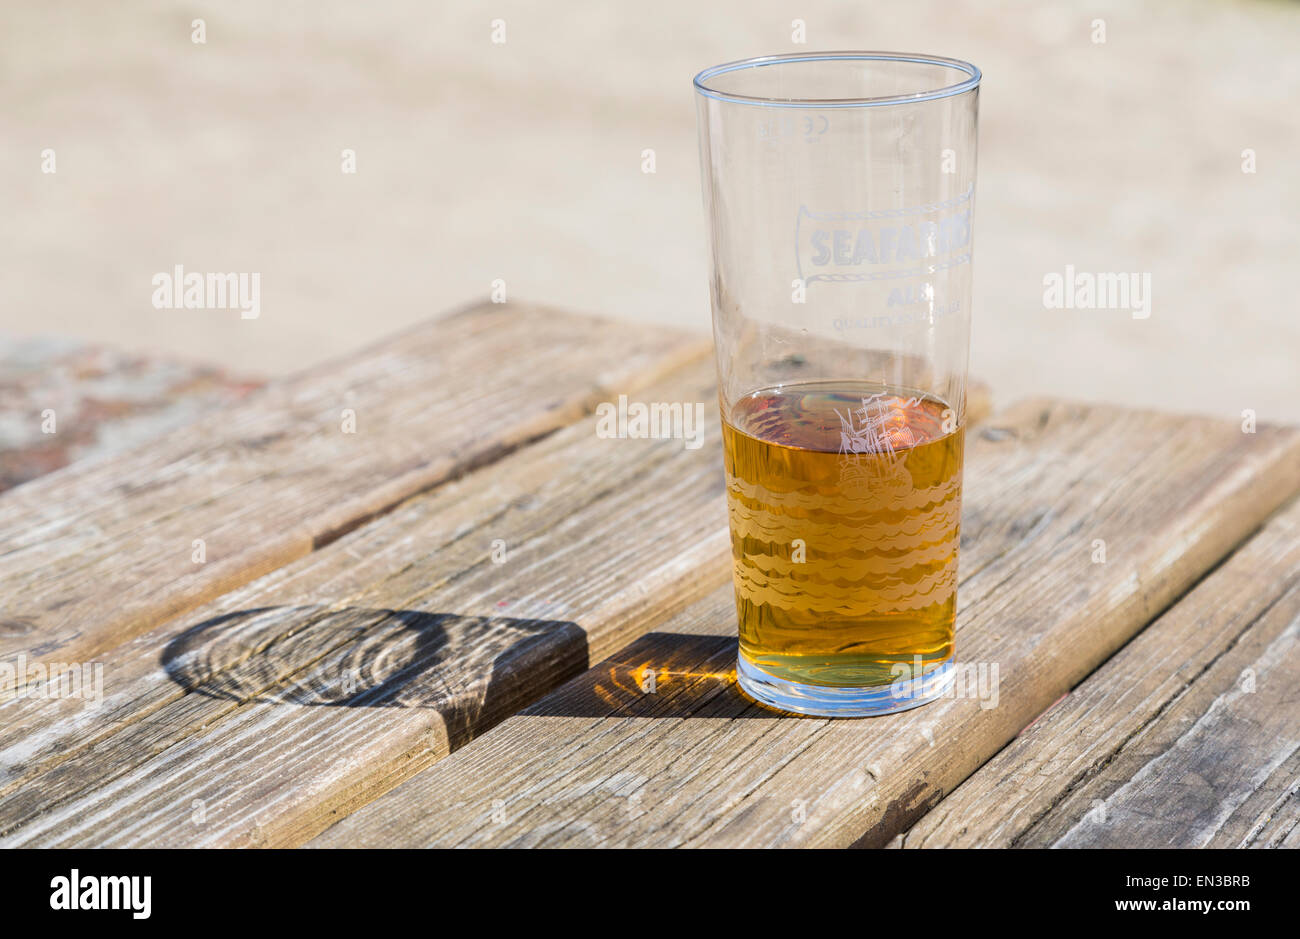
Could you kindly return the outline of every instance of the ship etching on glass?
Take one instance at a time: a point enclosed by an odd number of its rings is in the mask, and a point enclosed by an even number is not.
[[[922,403],[922,399],[913,397],[904,400],[895,395],[882,392],[863,397],[861,408],[835,412],[841,421],[840,452],[841,483],[865,486],[900,485],[910,486],[911,480],[905,466],[905,452],[918,442],[908,425],[905,414]]]

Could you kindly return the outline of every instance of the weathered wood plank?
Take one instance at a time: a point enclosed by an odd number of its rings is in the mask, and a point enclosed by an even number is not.
[[[367,800],[602,657],[728,578],[727,541],[713,363],[701,360],[635,396],[633,400],[698,403],[704,421],[698,450],[679,439],[600,439],[597,417],[587,418],[464,478],[427,494],[294,563],[111,651],[104,658],[105,699],[95,710],[74,699],[17,698],[0,706],[0,842],[7,844],[294,844],[323,829],[333,813]]]
[[[1278,516],[1260,533],[936,807],[901,839],[902,846],[1027,846],[1230,847],[1280,843],[1300,824],[1300,531],[1300,503]]]
[[[1272,774],[1269,780],[1263,784],[1240,806],[1235,814],[1242,820],[1254,820],[1252,824],[1238,840],[1216,837],[1210,844],[1228,846],[1280,848],[1300,848],[1300,807],[1296,806],[1300,798],[1300,751],[1294,751]]]
[[[964,666],[998,666],[1000,680],[904,713],[871,719],[831,721],[775,715],[748,702],[733,687],[734,625],[730,591],[724,587],[635,644],[328,830],[313,845],[503,845],[808,846],[879,845],[909,826],[1061,695],[1087,675],[1239,542],[1300,485],[1300,431],[1279,428],[1244,436],[1234,424],[1102,408],[1030,402],[995,421],[969,443],[957,653]],[[1110,545],[1106,564],[1090,561],[1096,538]],[[658,675],[654,694],[642,691],[647,668]]]
[[[0,492],[83,458],[125,450],[193,422],[199,415],[235,403],[264,384],[250,376],[238,377],[212,365],[158,356],[129,353],[118,349],[61,338],[7,338],[0,334]]]
[[[611,391],[637,389],[679,365],[707,356],[708,340],[655,328],[643,328],[527,306],[486,304],[413,329],[350,359],[274,384],[236,407],[213,415],[132,453],[79,463],[0,495],[0,660],[17,656],[82,662],[199,604],[298,558],[400,502],[577,419]]]

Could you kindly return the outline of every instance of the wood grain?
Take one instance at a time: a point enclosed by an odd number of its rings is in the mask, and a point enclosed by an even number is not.
[[[1282,513],[1206,579],[952,793],[900,839],[902,846],[1019,846],[1234,847],[1281,844],[1300,826],[1300,503]]]
[[[284,381],[130,454],[84,461],[0,495],[0,661],[22,654],[33,660],[84,661],[189,609],[304,555],[421,491],[467,472],[580,417],[614,390],[634,390],[686,362],[707,357],[708,340],[656,328],[639,327],[527,306],[486,304],[408,331],[348,360]],[[203,543],[202,561],[196,561],[196,540]],[[356,432],[345,432],[349,414]]]
[[[690,450],[681,439],[601,439],[596,417],[587,418],[466,477],[422,496],[298,561],[106,653],[104,700],[94,709],[75,699],[18,698],[0,705],[0,844],[296,844],[324,828],[333,813],[366,801],[616,649],[729,577],[720,445],[712,362],[698,362],[634,396],[634,400],[698,403],[704,418],[702,446]]]
[[[971,441],[967,465],[957,650],[963,668],[998,666],[1000,680],[906,713],[871,719],[832,721],[776,715],[749,702],[734,689],[734,623],[730,592],[725,586],[633,645],[334,826],[311,843],[320,846],[410,845],[805,846],[882,845],[908,827],[1179,596],[1300,486],[1300,431],[1275,428],[1244,436],[1233,423],[1031,401],[996,419]],[[1106,564],[1091,562],[1096,539],[1109,544]],[[643,690],[647,669],[659,676],[653,694]]]

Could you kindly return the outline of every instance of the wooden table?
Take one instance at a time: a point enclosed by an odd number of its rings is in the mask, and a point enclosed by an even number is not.
[[[83,461],[0,494],[0,679],[0,845],[642,845],[647,846],[1300,845],[1300,430],[1046,400],[1021,402],[976,425],[968,438],[957,650],[962,665],[998,679],[898,716],[836,721],[775,715],[748,702],[734,687],[735,640],[718,428],[707,340],[517,305],[487,305],[427,324],[336,364],[263,389],[142,448]],[[596,405],[624,394],[641,401],[706,403],[704,446],[691,450],[679,439],[608,439],[597,435]],[[102,695],[56,696],[29,669],[66,663],[102,668]]]

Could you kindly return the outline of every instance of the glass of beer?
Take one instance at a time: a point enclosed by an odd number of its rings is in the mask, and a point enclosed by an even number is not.
[[[711,294],[739,633],[738,681],[756,701],[782,710],[824,716],[876,715],[911,708],[942,696],[952,683],[972,265],[979,70],[969,63],[935,56],[871,52],[828,52],[761,57],[708,68],[694,78],[711,264]]]

